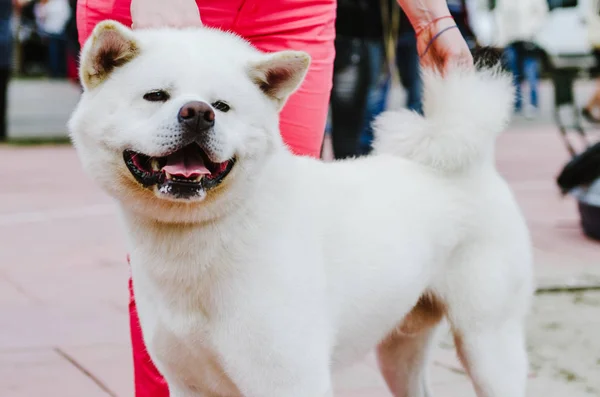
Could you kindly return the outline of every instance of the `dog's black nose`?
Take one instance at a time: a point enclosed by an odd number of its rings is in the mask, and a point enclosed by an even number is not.
[[[215,115],[213,110],[210,105],[204,102],[196,101],[192,101],[183,105],[179,111],[178,118],[179,123],[185,125],[190,131],[197,132],[204,131],[210,128],[214,125]]]

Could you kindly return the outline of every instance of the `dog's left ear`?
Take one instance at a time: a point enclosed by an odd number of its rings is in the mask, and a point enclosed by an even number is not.
[[[80,73],[80,80],[85,89],[91,89],[97,86],[107,78],[116,68],[121,66],[132,60],[139,52],[139,48],[131,30],[120,23],[115,21],[107,20],[99,23],[93,31],[90,37],[86,42],[82,50]]]
[[[249,67],[249,73],[250,77],[268,97],[272,98],[278,105],[279,109],[281,109],[290,95],[300,86],[308,70],[311,60],[309,55],[304,52],[287,50],[265,55],[257,62],[252,63]]]

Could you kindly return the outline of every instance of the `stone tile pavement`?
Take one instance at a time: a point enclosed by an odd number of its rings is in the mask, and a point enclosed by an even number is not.
[[[19,147],[0,145],[0,322],[0,397],[58,397],[133,396],[127,317],[127,271],[123,238],[114,205],[82,172],[73,149],[68,146]],[[552,180],[568,157],[554,129],[542,114],[542,120],[535,123],[519,120],[499,140],[497,160],[501,171],[509,180],[529,222],[534,240],[538,281],[540,286],[600,284],[600,244],[582,237],[575,202],[560,197]],[[552,397],[600,396],[600,291],[541,294],[537,296],[528,326],[528,342],[531,359],[529,396]],[[438,346],[434,353],[430,376],[436,396],[470,397],[475,395],[455,356],[446,330],[441,330]],[[371,356],[336,376],[336,397],[389,397]],[[45,121],[36,111],[52,96],[35,103],[28,118]],[[13,112],[14,131],[27,129]]]

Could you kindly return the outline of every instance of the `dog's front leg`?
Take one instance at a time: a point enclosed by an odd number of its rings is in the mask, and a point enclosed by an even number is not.
[[[204,397],[194,393],[193,393],[186,389],[169,386],[169,396],[172,397]]]
[[[333,397],[330,362],[331,358],[331,343],[329,330],[323,317],[324,311],[320,308],[308,312],[294,307],[294,302],[287,301],[283,295],[277,300],[270,300],[267,311],[243,308],[243,303],[239,304],[241,310],[230,317],[232,323],[227,322],[214,333],[217,338],[214,343],[218,348],[226,372],[241,394],[246,397]]]
[[[173,380],[166,376],[165,377],[169,390],[169,396],[172,397],[209,397],[196,391],[192,390],[185,386]]]
[[[288,356],[287,352],[265,349],[260,356],[255,356],[240,354],[231,358],[226,365],[232,380],[238,388],[242,396],[249,397],[333,397],[331,374],[328,361],[318,357],[310,347],[308,341],[306,353]]]

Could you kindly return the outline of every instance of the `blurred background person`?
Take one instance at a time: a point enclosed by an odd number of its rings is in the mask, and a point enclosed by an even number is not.
[[[380,0],[381,34],[377,41],[371,41],[369,46],[370,52],[371,79],[368,91],[363,123],[359,138],[359,144],[358,155],[366,155],[370,153],[373,139],[373,135],[372,124],[375,118],[387,108],[388,98],[392,83],[391,73],[393,68],[389,58],[393,56],[393,51],[390,51],[396,44],[395,36],[397,35],[398,25],[398,21],[401,10],[396,0]]]
[[[64,78],[67,74],[67,48],[66,27],[72,12],[68,0],[39,0],[34,7],[34,12],[38,29],[41,36],[46,40],[48,48],[48,69],[50,77],[55,78]]]
[[[388,62],[384,52],[382,50],[382,54],[378,56],[372,55],[373,70],[372,71],[372,81],[368,91],[364,120],[361,133],[359,139],[359,155],[366,155],[371,152],[374,135],[372,124],[375,118],[384,111],[386,110],[388,101],[389,93],[392,85],[392,81]]]
[[[471,25],[472,17],[469,3],[465,0],[447,0],[448,8],[458,27],[470,50],[474,50],[477,45],[477,39]]]
[[[364,129],[369,91],[379,76],[380,65],[382,61],[383,43],[383,31],[381,7],[381,2],[374,0],[338,0],[336,22],[335,55],[333,82],[330,101],[330,122],[333,153],[336,160],[360,155],[359,142],[360,136]]]
[[[16,6],[14,10],[16,26],[17,64],[17,70],[20,75],[27,76],[39,76],[47,74],[47,45],[40,35],[38,29],[34,12],[36,1],[30,0],[15,0]]]
[[[66,71],[68,79],[79,86],[78,67],[78,62],[80,50],[80,44],[79,44],[75,10],[76,8],[77,0],[69,0],[70,12],[70,16],[67,22],[65,29],[67,67]]]
[[[595,85],[595,90],[594,92],[582,110],[582,114],[586,120],[592,123],[600,123],[600,118],[598,115],[598,111],[600,111],[600,79],[597,77]]]
[[[8,84],[10,79],[12,66],[12,32],[11,25],[13,5],[12,0],[0,0],[0,141],[4,141],[7,137],[7,122],[6,118],[7,110],[7,98]]]
[[[592,3],[587,5],[585,23],[588,30],[587,35],[596,60],[596,72],[595,89],[592,95],[588,100],[586,104],[582,109],[582,116],[589,122],[598,124],[600,121],[600,79],[597,74],[600,67],[600,18],[598,17],[600,14],[600,0],[594,0]],[[555,7],[562,6],[562,1],[569,3],[571,0],[549,0],[551,10]]]
[[[535,36],[542,27],[548,15],[549,9],[548,0],[496,0],[495,8],[497,32],[497,40],[500,46],[504,48],[504,56],[506,65],[513,75],[516,91],[515,112],[520,114],[523,110],[526,117],[534,117],[538,112],[539,56],[539,50],[533,41]],[[521,85],[526,80],[529,90],[529,101],[525,106]]]

